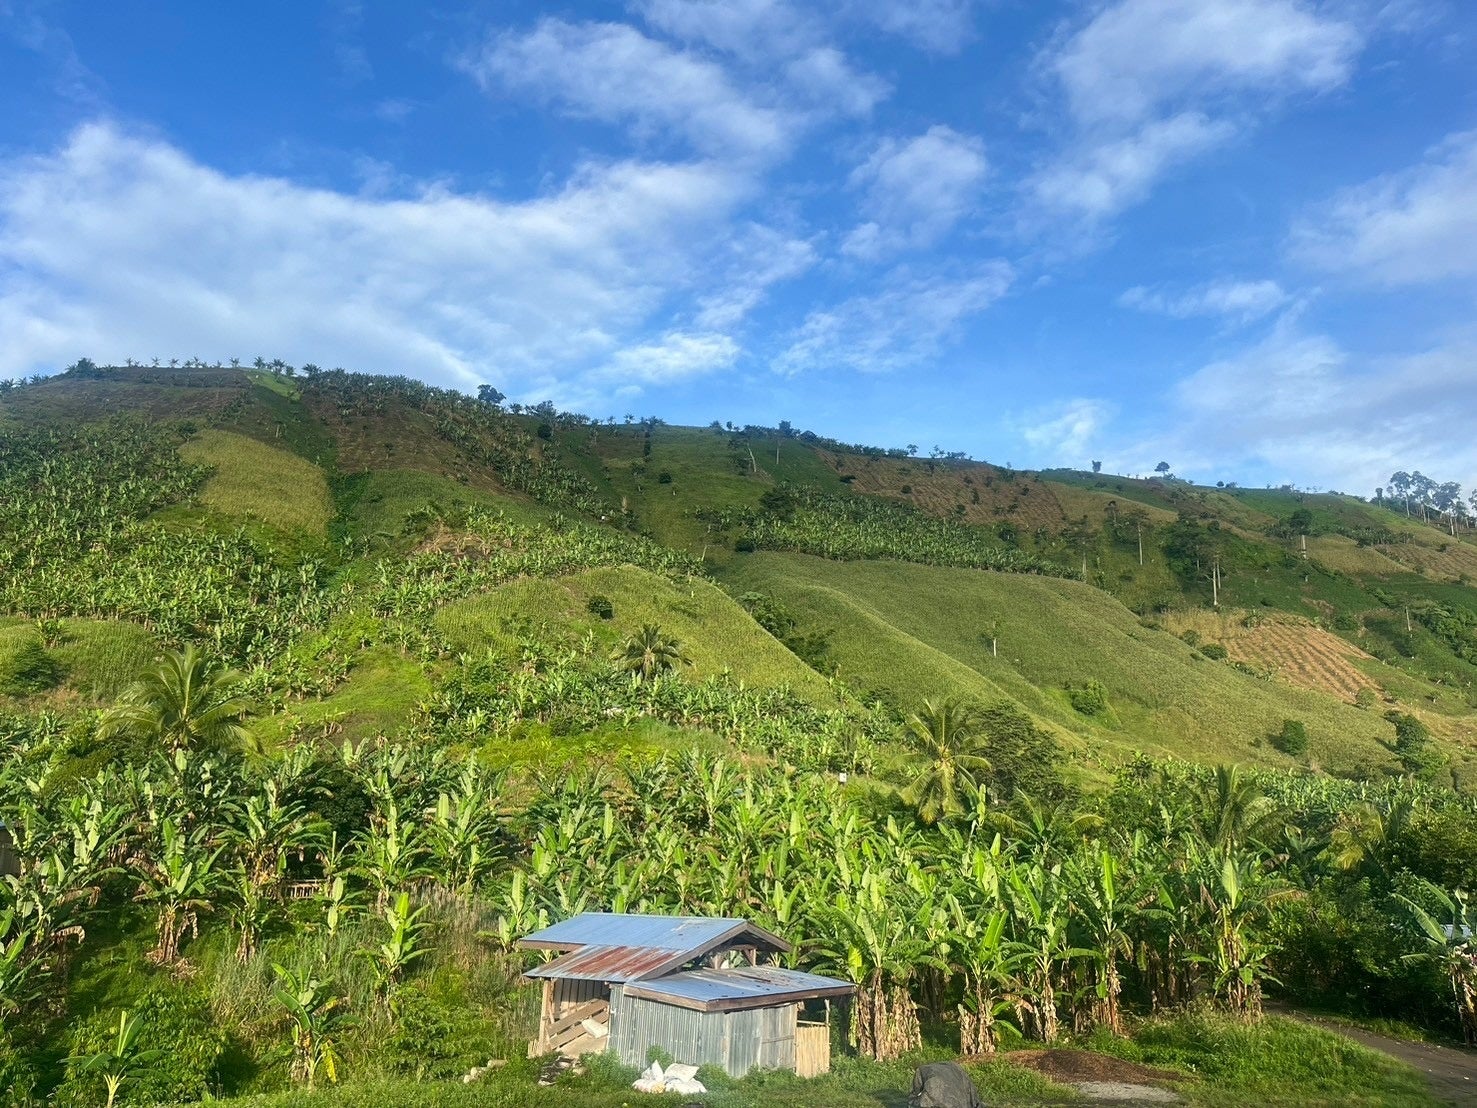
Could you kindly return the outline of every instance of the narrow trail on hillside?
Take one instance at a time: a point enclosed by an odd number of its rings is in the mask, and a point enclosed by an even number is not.
[[[1433,1094],[1454,1105],[1477,1105],[1477,1050],[1431,1043],[1402,1040],[1346,1024],[1285,1008],[1279,1014],[1341,1035],[1368,1048],[1391,1056],[1416,1068],[1425,1076]]]

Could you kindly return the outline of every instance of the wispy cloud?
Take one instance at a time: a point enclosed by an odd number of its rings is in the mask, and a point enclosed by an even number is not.
[[[788,144],[797,121],[784,111],[758,103],[733,84],[723,67],[708,59],[648,37],[629,25],[613,23],[573,23],[547,17],[529,31],[504,31],[494,35],[482,48],[461,63],[488,91],[526,93],[571,116],[631,127],[638,138],[652,141],[678,135],[699,150],[712,155],[744,157],[780,153]]]
[[[1074,398],[1038,409],[1012,420],[1012,424],[1027,443],[1056,464],[1082,464],[1081,460],[1096,443],[1104,429],[1116,413],[1116,406],[1104,400],[1092,398]]]
[[[1395,469],[1413,467],[1459,480],[1477,470],[1477,444],[1449,429],[1477,422],[1477,391],[1470,387],[1472,365],[1477,363],[1477,333],[1458,333],[1442,337],[1425,348],[1390,357],[1359,357],[1326,333],[1304,330],[1295,320],[1283,319],[1264,337],[1200,368],[1175,383],[1159,432],[1119,442],[1113,456],[1124,458],[1130,471],[1146,471],[1161,457],[1171,458],[1177,470],[1202,479],[1254,469],[1273,481],[1342,488],[1367,495]]]
[[[1291,238],[1292,255],[1309,265],[1373,284],[1398,285],[1477,276],[1477,130],[1450,135],[1418,165],[1342,191],[1298,223]]]
[[[810,312],[774,362],[774,368],[786,374],[821,369],[850,369],[869,373],[884,372],[930,362],[956,336],[967,322],[982,313],[1007,293],[1015,276],[1010,265],[1000,260],[977,265],[964,274],[916,276],[904,269],[893,273],[878,292],[849,298],[833,306]]]
[[[1084,26],[1063,33],[1038,59],[1038,66],[1063,99],[1071,126],[1062,150],[1046,162],[1027,188],[1036,205],[1090,221],[1102,220],[1145,198],[1158,180],[1174,167],[1225,143],[1252,126],[1259,115],[1294,93],[1323,93],[1347,82],[1364,39],[1358,27],[1299,0],[1119,0],[1100,9]]]
[[[851,231],[842,245],[843,252],[859,258],[874,259],[899,250],[920,248],[934,244],[970,211],[989,169],[982,141],[946,126],[935,125],[923,134],[907,141],[891,138],[883,140],[868,159],[851,174],[850,185],[862,192],[860,208],[868,220]]]
[[[901,37],[926,52],[942,55],[956,54],[975,37],[974,19],[976,0],[912,0],[903,4],[892,0],[851,0],[846,10],[886,32]]]
[[[1126,290],[1119,298],[1119,303],[1126,307],[1179,319],[1202,317],[1219,317],[1241,322],[1249,322],[1267,315],[1288,304],[1291,298],[1278,282],[1271,280],[1246,281],[1223,279],[1178,291],[1138,286]]]

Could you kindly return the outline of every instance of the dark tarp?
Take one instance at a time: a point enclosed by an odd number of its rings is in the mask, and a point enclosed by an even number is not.
[[[968,1074],[961,1066],[955,1063],[931,1063],[919,1067],[915,1074],[911,1094],[908,1102],[909,1108],[983,1108],[979,1095]]]

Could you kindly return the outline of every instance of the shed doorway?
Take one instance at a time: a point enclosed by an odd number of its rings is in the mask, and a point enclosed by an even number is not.
[[[611,987],[606,982],[571,979],[551,979],[544,982],[538,1038],[529,1045],[529,1057],[535,1057],[555,1051],[566,1057],[577,1058],[585,1054],[603,1052],[609,1043]]]

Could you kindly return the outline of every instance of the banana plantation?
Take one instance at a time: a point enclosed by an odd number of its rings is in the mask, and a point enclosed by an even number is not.
[[[791,941],[786,964],[856,984],[836,1046],[861,1068],[942,1053],[980,1062],[1027,1047],[1126,1042],[1163,1013],[1196,1013],[1224,1029],[1258,1028],[1273,998],[1367,1018],[1403,1020],[1477,1044],[1477,962],[1469,891],[1477,887],[1477,801],[1426,781],[1374,774],[1363,780],[1128,756],[1092,778],[1017,704],[880,700],[795,662],[798,685],[747,680],[726,665],[694,666],[698,653],[644,614],[617,629],[609,596],[570,599],[583,622],[534,618],[491,606],[470,635],[447,620],[448,609],[515,585],[620,570],[672,590],[673,610],[698,621],[705,562],[639,531],[632,516],[496,406],[406,380],[316,371],[305,389],[317,418],[351,425],[410,410],[533,502],[509,514],[481,505],[427,504],[398,533],[291,536],[199,509],[210,471],[180,458],[193,427],[118,418],[80,430],[6,431],[0,438],[0,616],[35,667],[0,705],[0,1105],[169,1103],[383,1079],[442,1080],[523,1052],[540,1010],[519,938],[585,911],[744,918]],[[757,508],[702,508],[709,534],[735,546],[1072,577],[1077,571],[1016,548],[997,534],[883,502],[776,485]],[[126,627],[144,638],[144,658],[104,695],[63,687],[52,656],[89,626]],[[593,444],[602,425],[548,410],[551,433]],[[412,689],[392,724],[372,713],[388,690]]]

